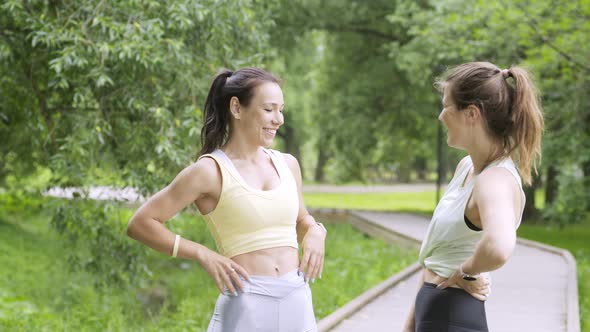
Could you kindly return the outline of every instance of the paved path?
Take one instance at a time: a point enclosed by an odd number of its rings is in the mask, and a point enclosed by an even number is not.
[[[492,273],[493,285],[492,294],[486,305],[490,332],[520,332],[524,331],[547,332],[557,332],[566,331],[567,296],[568,292],[567,263],[563,256],[526,245],[518,244],[512,257],[504,267]],[[391,288],[331,330],[335,332],[364,331],[401,331],[411,303],[414,299],[418,287],[419,277],[417,272],[406,280]],[[365,212],[354,212],[360,217],[408,236],[421,240],[429,223],[427,218],[412,215],[393,213]]]

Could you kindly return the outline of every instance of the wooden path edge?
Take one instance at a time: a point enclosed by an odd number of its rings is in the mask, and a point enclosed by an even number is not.
[[[380,296],[389,289],[407,279],[413,274],[419,271],[421,266],[417,261],[413,264],[374,287],[363,293],[329,315],[321,319],[318,323],[318,332],[328,332],[370,302]],[[581,332],[579,312],[579,307],[576,260],[568,250],[552,246],[532,240],[517,238],[519,244],[560,255],[565,260],[568,267],[567,298],[566,318],[567,332]],[[387,232],[396,237],[406,240],[416,241],[419,245],[420,241],[409,236],[374,223],[358,214],[357,210],[337,209],[310,209],[313,214],[336,216],[348,218],[351,223],[360,230],[364,232],[366,230],[359,223],[364,223],[368,226],[376,227],[380,232]]]

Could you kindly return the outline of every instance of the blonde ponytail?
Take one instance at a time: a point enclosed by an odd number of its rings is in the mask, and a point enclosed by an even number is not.
[[[531,185],[532,171],[537,172],[537,164],[541,157],[541,139],[544,127],[544,121],[537,91],[527,71],[519,67],[511,67],[509,70],[510,75],[514,80],[514,87],[515,91],[512,108],[513,124],[513,129],[511,134],[513,143],[512,150],[513,157],[518,161],[520,172],[524,182]]]

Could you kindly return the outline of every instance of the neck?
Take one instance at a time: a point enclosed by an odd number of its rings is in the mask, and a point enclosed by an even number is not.
[[[261,151],[262,147],[257,145],[253,145],[246,140],[236,138],[235,135],[230,135],[229,139],[225,145],[221,147],[221,150],[232,159],[243,159],[252,161],[256,159],[259,152]]]
[[[500,150],[498,144],[489,139],[480,139],[475,141],[472,146],[467,149],[467,151],[471,158],[474,166],[474,173],[477,174],[481,173],[484,169],[487,166],[494,160],[496,159]]]

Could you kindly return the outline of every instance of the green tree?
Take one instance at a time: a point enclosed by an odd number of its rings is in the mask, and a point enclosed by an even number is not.
[[[544,141],[544,156],[542,168],[546,169],[549,197],[556,197],[545,214],[549,220],[562,223],[588,218],[590,196],[589,169],[590,126],[588,88],[589,84],[590,52],[589,44],[590,28],[588,21],[590,6],[588,1],[521,1],[477,1],[466,7],[462,1],[450,1],[438,2],[427,11],[408,1],[389,18],[406,26],[412,38],[406,45],[392,44],[393,54],[399,67],[416,74],[417,80],[426,81],[434,75],[437,64],[452,65],[465,61],[486,60],[506,67],[512,64],[523,65],[530,68],[535,75],[542,94],[546,120],[546,135]],[[527,204],[533,206],[534,196],[529,188]]]
[[[40,167],[48,167],[52,174],[50,185],[85,187],[97,182],[107,173],[110,181],[119,185],[136,187],[143,193],[151,193],[168,183],[179,170],[193,160],[198,149],[202,113],[200,109],[214,73],[221,67],[235,68],[247,65],[260,65],[268,50],[269,31],[274,24],[270,16],[273,3],[250,0],[228,1],[81,1],[71,2],[49,1],[18,1],[10,0],[0,5],[0,90],[4,98],[0,108],[0,181],[10,176],[20,178]],[[114,261],[103,258],[115,255],[133,255],[116,241],[106,248],[99,237],[128,241],[122,234],[123,225],[99,228],[101,235],[93,231],[87,234],[83,225],[104,222],[109,209],[98,207],[92,210],[81,203],[69,206],[79,212],[56,209],[57,226],[63,231],[73,235],[72,240],[86,237],[91,245],[109,252],[96,257],[94,270],[108,274]]]

